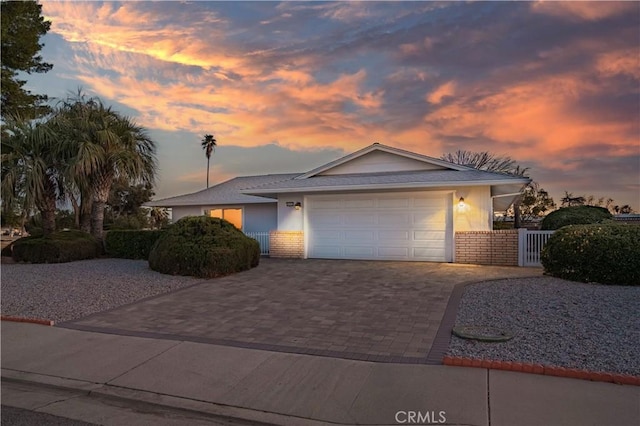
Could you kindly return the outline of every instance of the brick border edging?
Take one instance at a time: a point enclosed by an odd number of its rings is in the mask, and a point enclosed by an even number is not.
[[[447,355],[442,359],[442,364],[450,366],[457,366],[483,368],[497,370],[510,371],[561,377],[581,379],[599,382],[606,382],[618,384],[640,386],[640,376],[635,376],[615,373],[595,372],[585,370],[536,364],[505,361],[491,360],[449,356]]]
[[[52,326],[56,323],[52,320],[48,320],[33,318],[21,317],[1,315],[0,318],[1,321],[19,322],[36,324],[41,325]]]

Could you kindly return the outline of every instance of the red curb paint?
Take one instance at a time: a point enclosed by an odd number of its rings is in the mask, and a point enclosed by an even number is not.
[[[49,326],[53,326],[55,321],[32,318],[19,317],[9,316],[2,315],[1,317],[0,315],[0,320],[5,321],[17,322],[30,323]]]
[[[604,373],[603,377],[604,381],[608,382],[612,382],[614,381],[614,377],[613,374],[608,373]]]
[[[573,378],[603,382],[612,382],[617,384],[626,385],[640,386],[640,376],[588,371],[579,369],[571,369],[555,366],[546,366],[539,364],[525,363],[495,360],[477,359],[462,357],[445,356],[443,359],[443,364],[447,365],[484,368],[498,370],[521,372],[533,374],[540,374],[559,377]]]
[[[544,374],[546,375],[555,376],[559,376],[561,373],[559,369],[559,367],[551,366],[545,366],[544,369]]]
[[[574,378],[580,378],[581,371],[576,369],[568,369],[566,373],[568,375],[565,377]]]
[[[545,369],[543,365],[541,364],[534,364],[533,367],[533,373],[536,374],[543,374],[545,373]]]

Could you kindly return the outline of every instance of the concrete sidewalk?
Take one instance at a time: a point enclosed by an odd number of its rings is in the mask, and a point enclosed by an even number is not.
[[[388,425],[399,424],[442,424],[508,426],[519,425],[637,425],[640,419],[640,387],[472,368],[422,365],[379,363],[254,350],[197,343],[103,334],[21,323],[2,322],[2,378],[66,388],[97,396],[106,396],[146,402],[222,416],[283,425],[346,424]],[[65,415],[64,404],[49,403],[47,413]]]

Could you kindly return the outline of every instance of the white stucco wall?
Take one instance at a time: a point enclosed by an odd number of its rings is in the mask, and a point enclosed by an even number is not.
[[[199,216],[203,214],[203,206],[180,206],[178,207],[172,207],[172,222],[174,223],[183,217],[188,216]]]
[[[278,222],[277,207],[277,203],[267,203],[263,204],[248,204],[244,206],[244,232],[267,232],[277,229]]]
[[[490,190],[490,186],[480,186],[478,187],[465,187],[457,188],[454,194],[453,204],[454,220],[454,231],[460,232],[465,231],[489,231],[492,227],[491,209],[492,205]],[[464,197],[465,205],[462,209],[458,207],[460,197]]]
[[[320,173],[320,175],[333,175],[357,173],[374,173],[400,171],[435,170],[444,169],[443,167],[417,160],[379,151],[372,152]]]
[[[278,199],[277,208],[277,229],[281,231],[303,231],[303,223],[304,199],[303,195],[280,195]],[[293,207],[289,207],[285,204],[288,202],[294,203],[298,202],[302,203],[302,210],[297,210]]]

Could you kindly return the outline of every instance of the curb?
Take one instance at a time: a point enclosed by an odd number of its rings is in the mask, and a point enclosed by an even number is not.
[[[597,372],[553,366],[545,366],[541,364],[522,363],[518,362],[476,359],[461,357],[445,356],[442,361],[442,365],[469,367],[476,367],[497,370],[509,371],[560,377],[581,379],[599,382],[605,382],[626,385],[640,386],[640,376],[636,376],[614,373]]]
[[[52,326],[55,324],[53,320],[48,320],[33,318],[20,317],[12,316],[1,315],[0,320],[3,321],[19,322],[37,324],[41,325]]]

